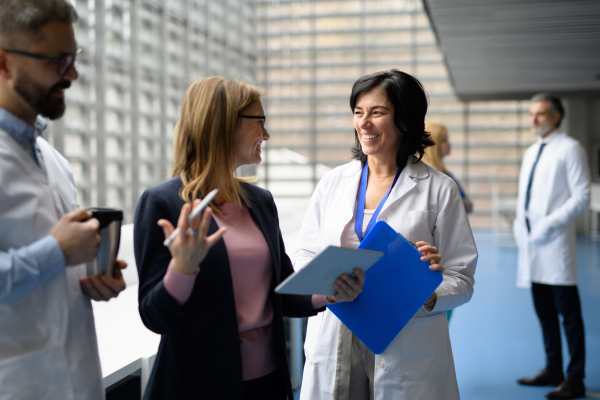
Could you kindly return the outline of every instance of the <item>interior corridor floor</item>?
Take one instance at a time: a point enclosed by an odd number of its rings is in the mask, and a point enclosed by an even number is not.
[[[553,388],[524,387],[516,383],[516,378],[532,375],[544,367],[545,358],[541,330],[533,306],[530,289],[515,288],[517,249],[513,247],[494,247],[492,233],[475,231],[474,235],[478,247],[479,255],[474,296],[469,303],[453,312],[450,324],[450,333],[461,400],[516,400],[545,399],[544,394]],[[600,244],[587,237],[578,237],[578,263],[579,285],[586,338],[586,377],[584,381],[589,397],[600,397]],[[566,365],[569,359],[563,334],[563,359]]]
[[[469,303],[454,311],[450,324],[450,332],[461,400],[526,400],[545,399],[544,394],[553,388],[524,387],[515,383],[518,377],[532,375],[545,366],[541,330],[533,308],[530,290],[515,288],[517,249],[513,247],[498,247],[494,245],[492,232],[476,231],[474,235],[479,251],[479,255],[474,296]],[[587,237],[578,237],[578,261],[579,285],[586,337],[586,376],[585,383],[589,398],[600,398],[600,245]],[[563,336],[563,348],[565,367],[569,359]]]

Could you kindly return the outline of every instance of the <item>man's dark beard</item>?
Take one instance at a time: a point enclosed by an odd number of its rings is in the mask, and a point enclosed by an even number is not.
[[[65,112],[66,106],[63,98],[51,97],[53,89],[65,89],[70,87],[70,82],[66,80],[59,81],[48,90],[35,82],[26,75],[21,75],[16,80],[14,89],[37,113],[52,120],[60,118]]]

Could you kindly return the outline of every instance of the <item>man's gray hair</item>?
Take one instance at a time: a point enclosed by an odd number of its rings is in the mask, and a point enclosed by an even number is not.
[[[540,93],[533,96],[531,100],[532,103],[538,102],[545,101],[549,102],[551,111],[555,113],[559,113],[561,116],[556,126],[560,126],[560,124],[565,115],[565,111],[560,98],[547,93]]]
[[[41,28],[49,22],[54,21],[69,23],[73,24],[78,19],[78,15],[72,4],[67,0],[0,0],[0,46],[5,47],[19,46],[21,41],[33,38],[39,34]]]

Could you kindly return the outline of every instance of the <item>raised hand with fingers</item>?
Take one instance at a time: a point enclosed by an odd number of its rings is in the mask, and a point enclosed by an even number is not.
[[[216,232],[209,236],[207,235],[211,219],[212,209],[208,206],[200,217],[200,215],[188,224],[188,218],[192,208],[197,206],[201,200],[195,200],[192,205],[188,204],[183,205],[177,225],[179,229],[179,233],[169,246],[169,250],[171,254],[174,268],[186,274],[193,274],[197,271],[199,264],[203,261],[211,247],[219,240],[226,231],[225,227],[219,228]],[[162,219],[158,221],[158,225],[162,227],[166,238],[169,237],[175,228],[168,220]]]
[[[331,302],[350,302],[356,299],[361,292],[365,281],[365,273],[360,269],[356,267],[353,271],[355,278],[347,274],[343,274],[339,277],[338,277],[334,283],[334,288],[336,289],[336,293],[332,296],[327,296],[327,299]]]

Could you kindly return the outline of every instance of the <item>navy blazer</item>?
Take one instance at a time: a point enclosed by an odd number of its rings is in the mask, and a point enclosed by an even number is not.
[[[179,196],[182,183],[178,176],[166,182],[145,191],[141,197],[136,211],[134,225],[134,248],[139,277],[139,311],[144,324],[151,330],[162,335],[156,360],[143,399],[242,399],[242,364],[233,288],[227,250],[222,239],[213,246],[200,266],[201,270],[189,299],[182,307],[165,289],[162,282],[172,255],[164,245],[164,231],[156,224],[159,219],[167,219],[176,227],[183,202]],[[273,304],[273,334],[277,357],[290,400],[293,396],[287,362],[283,316],[298,317],[311,316],[324,309],[313,310],[310,296],[278,295],[272,290],[293,272],[292,264],[286,253],[279,226],[277,210],[271,193],[252,184],[242,183],[242,187],[250,203],[249,211],[254,221],[263,234],[271,253],[273,269],[271,300]],[[213,233],[219,228],[213,219],[208,234]]]

